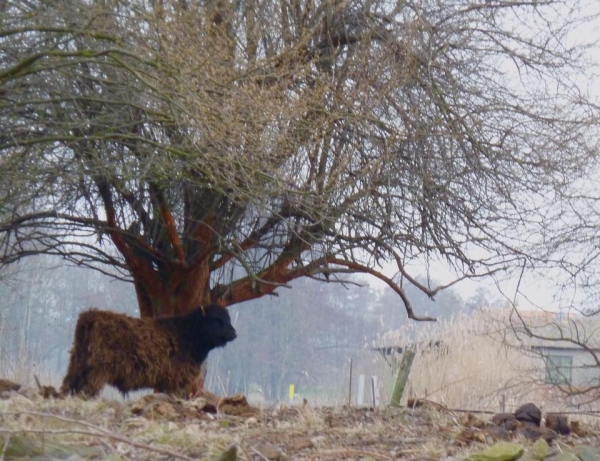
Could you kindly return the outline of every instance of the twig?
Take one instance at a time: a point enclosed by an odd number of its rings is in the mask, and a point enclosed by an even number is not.
[[[584,415],[589,416],[600,417],[600,411],[598,410],[584,410],[582,411],[555,411],[547,412],[547,414],[558,414],[562,415],[566,414],[577,415]]]
[[[4,437],[4,442],[0,456],[0,461],[4,461],[5,453],[6,455],[7,448],[10,442],[10,435],[12,434],[6,433]]]
[[[499,412],[491,410],[478,410],[462,409],[458,409],[448,408],[444,411],[459,413],[464,413],[483,414],[487,414],[494,415]]]
[[[43,434],[56,435],[75,434],[82,435],[99,436],[103,436],[106,434],[100,434],[96,432],[76,429],[59,429],[55,430],[51,429],[29,429],[27,428],[11,429],[3,427],[0,427],[0,433],[4,433],[10,435],[22,433]]]
[[[227,394],[224,383],[223,382],[220,376],[220,374],[218,374],[217,377],[218,380],[223,392],[223,395],[227,395]]]
[[[266,461],[269,461],[269,458],[268,458],[255,448],[252,447],[251,449],[254,453],[258,455],[263,459]]]
[[[0,414],[7,415],[17,415],[24,414],[41,417],[51,418],[70,423],[85,426],[97,432],[73,430],[66,432],[83,434],[100,437],[104,437],[125,443],[134,447],[170,456],[179,459],[187,461],[195,461],[194,459],[182,454],[165,448],[155,447],[142,442],[135,441],[129,438],[112,432],[106,429],[87,422],[61,416],[46,413],[30,412],[25,411],[21,412],[0,412]],[[23,429],[16,432],[59,433],[47,430]]]
[[[322,456],[328,456],[351,455],[357,455],[362,456],[371,457],[375,459],[379,459],[389,461],[394,460],[394,458],[390,456],[374,452],[366,451],[362,450],[344,449],[332,449],[330,450],[326,450],[320,451],[316,453],[317,457]]]

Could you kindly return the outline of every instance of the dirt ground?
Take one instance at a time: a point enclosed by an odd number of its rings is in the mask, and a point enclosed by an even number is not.
[[[34,393],[7,392],[0,396],[0,433],[1,459],[21,459],[35,461],[66,459],[73,461],[89,459],[128,460],[167,459],[232,461],[236,460],[360,460],[364,461],[401,459],[413,461],[462,460],[471,452],[480,450],[494,441],[485,437],[473,440],[463,437],[468,426],[485,425],[489,417],[470,416],[433,408],[381,409],[338,407],[334,408],[314,408],[310,405],[261,410],[248,406],[242,396],[217,402],[204,398],[187,401],[178,400],[159,394],[148,395],[140,399],[121,402],[108,400],[44,399]],[[584,424],[585,434],[562,436],[552,442],[551,449],[558,452],[575,445],[600,446],[600,432],[594,422]],[[518,440],[525,446],[532,445],[531,440]]]

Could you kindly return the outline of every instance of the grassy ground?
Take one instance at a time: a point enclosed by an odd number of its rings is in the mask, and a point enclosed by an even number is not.
[[[233,450],[241,460],[276,460],[295,459],[318,460],[382,460],[403,459],[415,461],[440,460],[463,460],[468,452],[480,449],[484,444],[460,442],[459,434],[465,430],[465,415],[424,408],[408,409],[360,409],[344,407],[324,408],[301,407],[257,410],[245,405],[243,400],[220,402],[218,413],[207,400],[179,401],[157,394],[130,401],[67,399],[63,400],[43,399],[33,394],[9,393],[0,402],[0,444],[4,446],[2,454],[4,459],[15,457],[30,460],[68,459],[74,461],[85,459],[134,460],[167,459],[233,461]],[[573,436],[554,442],[554,449],[559,451],[570,444],[600,445],[600,433],[588,424],[591,433],[584,441]]]

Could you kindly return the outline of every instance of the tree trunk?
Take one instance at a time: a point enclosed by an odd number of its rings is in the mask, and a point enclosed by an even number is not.
[[[179,315],[184,314],[196,308],[207,304],[211,302],[209,282],[209,265],[205,263],[190,269],[175,268],[164,272],[153,273],[154,277],[134,277],[134,283],[140,311],[141,318],[151,318],[160,316]]]

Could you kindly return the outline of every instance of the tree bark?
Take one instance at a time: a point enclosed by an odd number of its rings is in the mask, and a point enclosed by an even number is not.
[[[196,308],[207,304],[211,302],[209,282],[210,271],[207,262],[190,269],[178,268],[173,269],[161,275],[159,285],[146,282],[153,277],[134,278],[134,284],[138,301],[141,318],[150,318],[160,316],[184,314]]]

